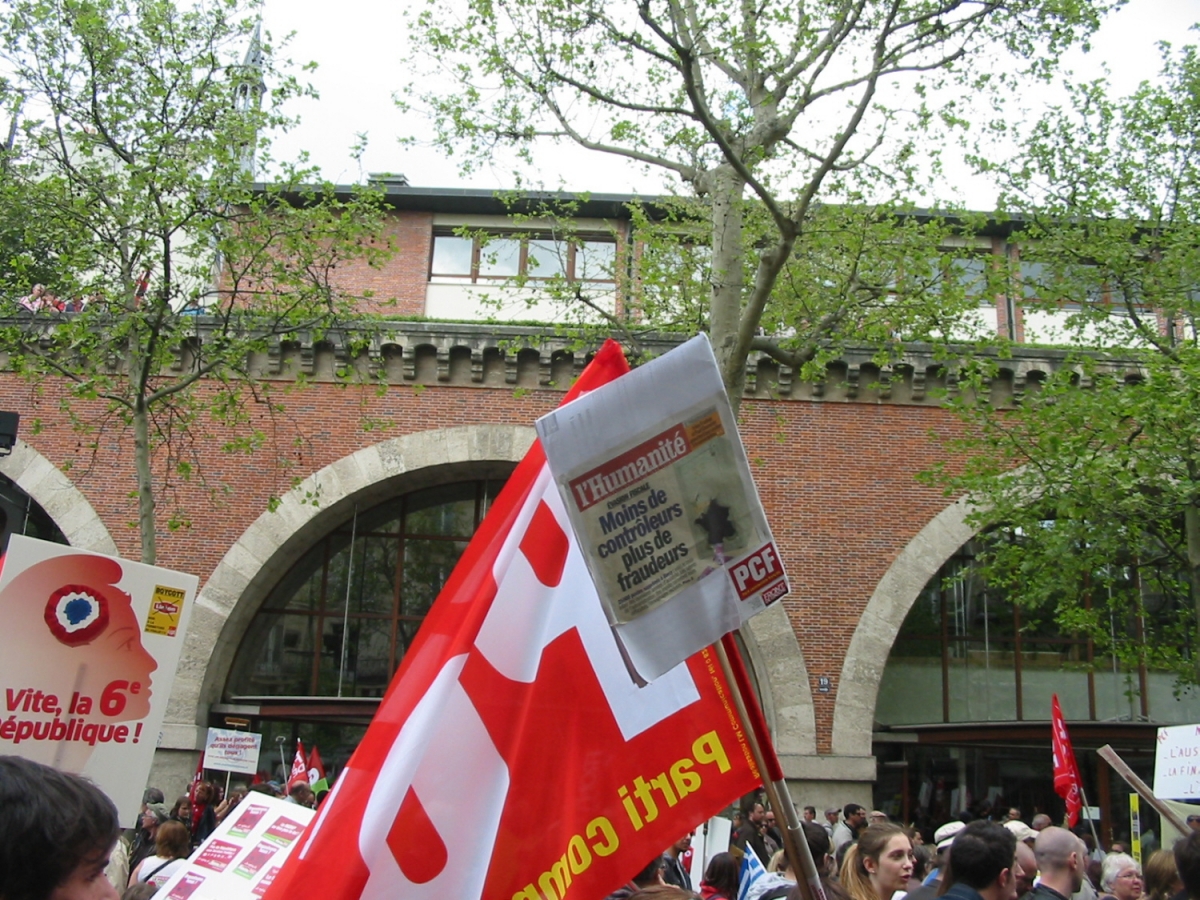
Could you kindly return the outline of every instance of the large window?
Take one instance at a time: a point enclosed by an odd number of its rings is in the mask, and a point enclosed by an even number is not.
[[[538,279],[564,278],[571,281],[611,282],[615,280],[617,245],[613,238],[601,235],[576,237],[567,240],[547,234],[486,233],[467,235],[447,231],[434,233],[429,280],[436,282],[482,282],[517,278]]]
[[[1086,637],[1062,633],[1054,623],[1054,610],[1020,609],[980,578],[974,569],[975,543],[971,541],[960,549],[925,586],[901,627],[882,678],[876,708],[876,721],[885,727],[924,724],[1049,720],[1052,694],[1057,694],[1068,721],[1092,721],[1184,723],[1200,719],[1200,691],[1175,696],[1173,674],[1145,666],[1131,667],[1098,652]],[[1154,605],[1147,598],[1147,616],[1171,616],[1179,613],[1160,597]],[[1110,627],[1117,633],[1137,628],[1139,624],[1113,620]]]
[[[46,541],[67,544],[66,538],[47,513],[23,491],[5,476],[0,475],[0,556],[5,553],[10,535],[20,534]]]
[[[381,698],[432,603],[503,482],[497,479],[460,482],[413,492],[360,513],[318,542],[276,586],[250,625],[237,654],[226,692],[228,700],[287,696]]]

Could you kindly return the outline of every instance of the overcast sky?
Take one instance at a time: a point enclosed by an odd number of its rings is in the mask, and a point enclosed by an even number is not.
[[[410,78],[400,62],[405,36],[398,7],[371,0],[267,0],[263,21],[275,39],[294,30],[295,36],[285,55],[298,62],[316,60],[319,68],[309,77],[322,96],[295,109],[303,119],[297,130],[276,140],[276,157],[288,158],[305,149],[327,178],[342,184],[361,180],[361,173],[349,150],[360,132],[369,138],[361,172],[401,171],[417,186],[499,188],[512,187],[513,181],[507,168],[479,171],[468,177],[460,176],[455,161],[430,148],[401,147],[396,140],[401,134],[427,139],[432,129],[421,116],[400,114],[391,98]],[[1082,78],[1097,77],[1105,63],[1111,71],[1114,87],[1118,93],[1127,93],[1143,80],[1154,78],[1160,65],[1156,42],[1166,39],[1177,45],[1200,40],[1189,28],[1200,19],[1200,0],[1134,0],[1110,18],[1094,41],[1091,54],[1074,53],[1064,62]],[[577,190],[654,193],[662,189],[661,181],[614,157],[581,151],[550,151],[539,158],[540,177],[546,186]],[[991,202],[978,186],[960,185],[969,206],[982,209]]]

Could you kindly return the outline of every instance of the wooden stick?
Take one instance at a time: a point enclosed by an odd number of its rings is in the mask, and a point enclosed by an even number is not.
[[[726,646],[727,640],[738,651],[730,634],[714,645],[740,717],[745,727],[748,742],[773,809],[783,812],[786,820],[782,834],[785,852],[793,872],[798,876],[797,883],[805,900],[827,900],[810,850],[772,745],[769,734],[760,734],[762,718],[755,699],[746,682],[745,672],[738,657],[740,672],[736,673]],[[750,702],[759,716],[753,718],[747,708]],[[772,766],[768,767],[764,746],[771,754]]]
[[[1097,751],[1099,756],[1108,762],[1117,773],[1148,803],[1152,806],[1159,815],[1168,821],[1181,833],[1185,835],[1189,833],[1189,828],[1181,817],[1155,796],[1151,789],[1132,770],[1110,746],[1106,744]]]

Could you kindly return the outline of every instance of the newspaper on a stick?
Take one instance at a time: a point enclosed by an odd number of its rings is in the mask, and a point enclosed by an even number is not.
[[[708,339],[703,335],[540,419],[536,426],[602,603],[632,674],[640,681],[651,681],[789,592],[788,583],[750,473],[749,467]]]

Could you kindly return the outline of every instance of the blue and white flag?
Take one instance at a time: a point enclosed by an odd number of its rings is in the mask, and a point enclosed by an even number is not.
[[[747,843],[744,848],[744,853],[739,872],[739,885],[737,900],[756,900],[769,890],[782,885],[790,885],[794,883],[777,874],[768,872],[752,847]]]

